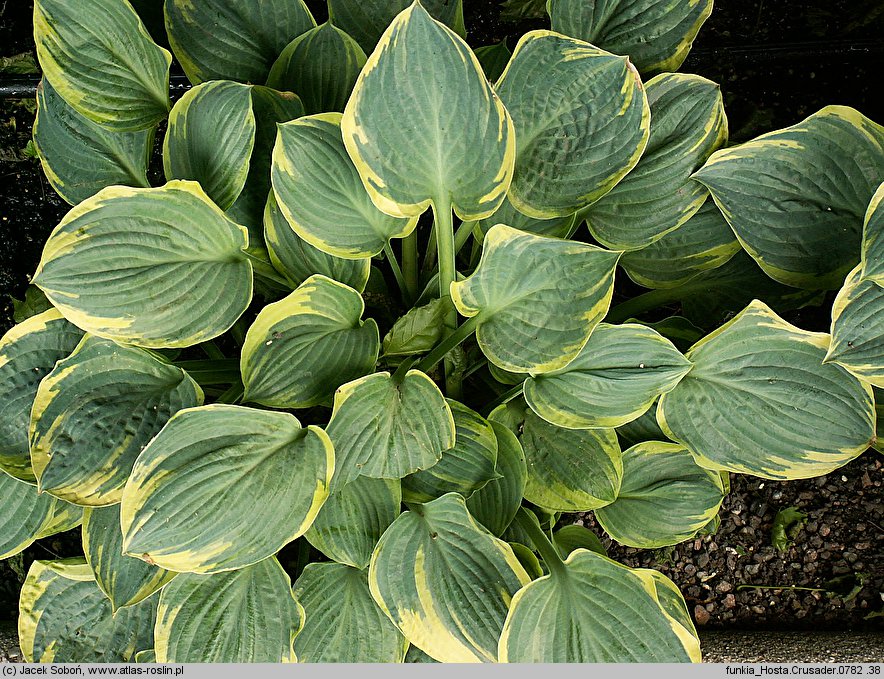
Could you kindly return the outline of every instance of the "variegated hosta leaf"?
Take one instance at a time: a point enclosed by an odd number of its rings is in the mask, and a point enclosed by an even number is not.
[[[36,487],[12,477],[0,470],[0,559],[5,559],[21,552],[34,542],[43,527],[51,520],[56,500],[46,494],[38,494]]]
[[[649,409],[659,395],[672,390],[690,369],[691,365],[671,342],[652,329],[638,324],[611,325],[602,323],[597,327],[579,355],[561,370],[527,378],[524,388],[525,399],[532,410],[550,423],[563,427],[579,429],[620,426],[636,418]]]
[[[481,65],[487,79],[492,82],[496,82],[500,77],[505,69],[512,55],[504,39],[495,44],[479,47],[474,50],[475,54]]]
[[[417,1],[395,18],[362,70],[341,122],[344,142],[374,203],[386,213],[402,217],[417,217],[432,204],[442,213],[453,208],[464,221],[485,218],[498,208],[505,195],[512,176],[515,141],[510,116],[493,91],[471,49],[455,32],[433,19]]]
[[[147,351],[87,335],[68,359],[60,360],[56,367],[40,384],[34,401],[29,432],[32,464],[41,490],[72,503],[89,506],[102,506],[118,503],[136,458],[172,415],[180,409],[202,405],[203,392],[196,382],[181,369],[163,362]]]
[[[788,480],[813,477],[829,473],[864,452],[874,436],[874,407],[871,390],[838,365],[822,363],[831,342],[828,335],[804,331],[784,321],[762,302],[755,301],[729,322],[696,344],[686,356],[695,366],[673,391],[660,397],[656,419],[668,437],[685,445],[705,468],[751,474],[765,478]]]
[[[355,40],[329,21],[297,37],[282,51],[271,70],[266,84],[276,89],[297,92],[308,115],[334,111],[343,112],[344,108],[359,74],[366,61],[366,54]]]
[[[617,542],[632,547],[651,549],[677,544],[692,537],[715,517],[725,495],[720,474],[698,466],[690,452],[678,444],[652,441],[638,444],[623,453],[623,480],[617,499],[611,504],[596,511],[596,517],[603,529]]]
[[[878,187],[869,204],[864,219],[864,223],[862,247],[862,277],[871,279],[884,286],[884,209],[880,206],[884,198],[884,182]]]
[[[146,173],[153,145],[154,129],[149,129],[131,132],[115,132],[96,123],[79,113],[60,97],[47,80],[43,80],[37,90],[37,113],[33,131],[34,141],[46,176],[53,189],[67,202],[74,205],[90,197],[109,185],[150,186]]]
[[[429,468],[439,461],[443,451],[455,446],[455,423],[449,406],[436,384],[425,373],[410,369],[398,384],[388,372],[375,373],[341,386],[335,393],[333,415],[326,429],[335,449],[335,484],[346,484],[361,474],[369,477],[399,479],[421,469]]]
[[[587,549],[603,556],[607,556],[607,551],[599,538],[589,529],[581,525],[574,524],[565,526],[558,530],[553,535],[553,544],[563,559],[567,558],[572,552],[578,549]]]
[[[373,319],[361,320],[365,303],[358,292],[341,283],[317,274],[309,278],[285,299],[265,307],[248,330],[242,350],[241,369],[245,390],[244,401],[280,408],[302,408],[318,404],[329,398],[338,386],[372,372],[378,357],[380,343],[377,325]]]
[[[298,663],[403,663],[408,642],[380,609],[372,597],[369,587],[367,571],[336,563],[312,563],[307,565],[294,586],[295,597],[303,607],[306,615],[305,626],[294,642]]]
[[[111,602],[97,586],[92,571],[83,558],[78,558],[55,561],[36,561],[31,565],[21,592],[18,625],[20,647],[26,662],[57,663],[123,663],[132,661],[137,651],[152,647],[157,604],[155,599],[113,612]]]
[[[485,233],[496,224],[503,224],[519,230],[546,236],[561,238],[567,238],[575,227],[576,214],[548,219],[540,219],[528,216],[518,211],[509,200],[505,199],[498,210],[489,217],[478,222],[479,228]]]
[[[871,198],[884,177],[884,129],[853,109],[840,106],[829,106],[794,126],[763,135],[750,142],[715,153],[693,177],[709,188],[713,197],[743,246],[769,276],[785,284],[810,289],[836,289],[859,260],[863,219]]]
[[[171,106],[169,95],[169,69],[172,54],[154,43],[129,3],[116,0],[84,0],[74,3],[63,0],[36,0],[34,7],[34,36],[38,58],[45,78],[65,101],[81,114],[110,130],[123,131],[143,130],[154,126],[165,117]]]
[[[331,23],[343,29],[359,43],[366,54],[374,50],[384,32],[397,15],[411,4],[410,0],[328,0],[328,6]],[[422,0],[421,4],[432,17],[443,23],[460,35],[465,36],[462,0]]]
[[[82,539],[84,553],[98,586],[110,600],[114,610],[139,603],[168,583],[176,574],[146,563],[142,560],[123,555],[119,504],[108,507],[87,509],[83,520]]]
[[[581,0],[549,0],[548,7],[553,30],[585,40],[613,53],[627,55],[640,71],[645,75],[677,70],[689,53],[694,39],[713,9],[713,0],[641,0],[634,2],[623,0],[599,0],[592,2]]]
[[[495,365],[513,372],[544,373],[562,368],[577,356],[597,324],[607,312],[613,291],[614,271],[620,254],[581,243],[533,235],[498,224],[488,231],[484,242],[481,260],[473,275],[463,281],[452,283],[451,294],[458,311],[466,317],[478,316],[477,341],[484,354]]]
[[[710,199],[685,223],[643,248],[624,253],[619,262],[630,278],[640,285],[651,288],[672,288],[685,283],[701,272],[722,266],[741,250],[739,242],[714,202]]]
[[[174,181],[159,189],[108,187],[71,210],[50,235],[33,281],[68,320],[82,329],[98,336],[146,347],[185,347],[216,337],[229,329],[250,303],[252,294],[252,269],[243,251],[248,245],[246,230],[228,220],[195,182]]]
[[[40,539],[69,531],[81,525],[84,519],[84,508],[64,501],[56,499],[50,518],[40,530],[35,539]]]
[[[149,650],[140,651],[136,653],[134,661],[140,664],[156,663],[156,652],[152,649],[147,649]]]
[[[362,569],[368,566],[372,553],[382,534],[399,515],[402,498],[400,480],[382,479],[360,476],[345,485],[333,485],[333,490],[305,535],[310,544],[332,560]]]
[[[210,80],[225,79],[258,84],[264,83],[274,61],[291,40],[315,26],[315,21],[302,0],[262,0],[259,4],[249,0],[202,0],[196,3],[189,0],[167,0],[165,4],[166,26],[172,49],[190,81],[195,84]]]
[[[707,189],[689,177],[727,140],[728,128],[721,92],[717,84],[696,75],[662,74],[645,85],[651,114],[650,135],[646,149],[635,168],[607,194],[588,209],[587,223],[594,238],[607,247],[620,250],[635,250],[649,245],[685,223],[699,210],[708,196]]]
[[[328,254],[316,248],[305,241],[293,230],[279,208],[275,194],[271,189],[266,205],[264,216],[264,236],[272,265],[296,287],[316,273],[340,282],[360,292],[364,291],[369,278],[371,266],[371,258],[345,259]]]
[[[410,642],[435,659],[444,662],[493,662],[496,658],[497,642],[513,595],[530,580],[508,544],[492,536],[471,517],[460,495],[452,493],[402,514],[384,534],[373,555],[369,573],[369,580],[372,596]]]
[[[672,580],[658,571],[650,569],[634,569],[633,572],[649,584],[653,584],[659,604],[667,614],[677,622],[694,637],[699,639],[685,600],[681,592]]]
[[[52,371],[58,361],[66,357],[75,349],[83,334],[80,330],[63,318],[57,310],[51,309],[27,319],[9,330],[0,340],[0,470],[29,483],[37,483],[31,463],[28,430],[33,402],[42,378]]]
[[[404,661],[404,663],[419,663],[436,664],[438,661],[429,656],[417,647],[413,645],[409,645]]]
[[[501,537],[512,522],[520,506],[527,481],[527,469],[525,457],[522,447],[514,433],[501,423],[491,420],[490,424],[497,440],[497,457],[496,470],[499,476],[471,494],[466,500],[467,507],[474,518],[496,536]]]
[[[661,335],[669,340],[681,351],[685,351],[702,338],[705,334],[703,330],[683,316],[670,316],[655,322],[641,321],[630,318],[631,322],[639,323],[655,330]]]
[[[434,299],[427,304],[412,308],[403,316],[399,318],[384,338],[382,345],[384,356],[405,356],[426,353],[436,346],[442,338],[443,325],[446,308],[442,299]]]
[[[849,275],[834,301],[832,309],[831,344],[824,360],[842,366],[857,377],[878,387],[884,387],[884,289],[872,280],[862,278],[862,265],[858,265]]]
[[[514,597],[499,644],[499,661],[512,663],[595,662],[617,663],[628,662],[659,663],[700,661],[700,644],[692,632],[668,612],[660,600],[652,580],[641,571],[628,568],[594,552],[580,549],[572,553],[565,563],[550,574],[525,586]]]
[[[667,438],[665,434],[661,429],[656,419],[656,404],[651,409],[635,420],[616,428],[616,432],[621,443],[621,447],[625,449],[639,443],[647,441],[663,441]]]
[[[522,37],[496,89],[512,116],[516,134],[516,163],[509,199],[517,209],[532,217],[547,218],[572,214],[604,196],[636,165],[648,141],[650,115],[647,100],[637,72],[627,59],[607,53],[587,43],[546,31],[533,31]]]
[[[173,571],[210,573],[245,567],[276,553],[281,547],[303,534],[313,521],[326,498],[334,466],[333,446],[324,431],[314,426],[303,428],[292,414],[225,405],[212,405],[182,411],[174,416],[139,456],[123,495],[121,514],[124,552]]]
[[[466,498],[499,476],[496,470],[498,442],[490,423],[473,410],[449,398],[448,403],[451,409],[456,429],[456,439],[453,447],[443,452],[440,460],[433,466],[405,477],[402,481],[403,496],[406,502],[413,503],[430,501],[450,492],[456,492]]]
[[[380,253],[391,238],[403,238],[413,231],[417,223],[416,219],[402,219],[382,213],[374,206],[359,177],[359,173],[347,154],[341,135],[341,114],[331,113],[305,117],[279,126],[279,133],[273,155],[272,178],[273,187],[280,209],[290,225],[300,237],[315,247],[329,254],[350,259],[368,257]]]
[[[163,149],[164,171],[167,180],[177,179],[198,181],[209,197],[224,211],[231,207],[244,187],[249,171],[249,161],[255,145],[256,124],[250,87],[230,81],[215,81],[196,86],[177,101],[170,114]]]
[[[274,556],[250,566],[229,572],[205,575],[187,573],[178,575],[160,593],[155,635],[156,661],[162,663],[275,663],[295,660],[291,644],[304,623],[304,611],[292,595],[290,579]]]
[[[489,417],[504,424],[517,433],[527,464],[527,481],[524,493],[524,498],[547,511],[586,511],[607,505],[614,501],[620,488],[622,473],[621,450],[613,429],[578,430],[561,428],[546,422],[525,406],[524,401],[519,400],[497,408]]]

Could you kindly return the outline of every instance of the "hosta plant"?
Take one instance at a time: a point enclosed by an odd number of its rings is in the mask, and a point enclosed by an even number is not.
[[[82,525],[83,558],[33,562],[21,593],[19,631],[25,658],[35,661],[645,661],[699,661],[701,648],[684,600],[673,582],[654,570],[628,568],[608,558],[597,535],[567,522],[567,513],[591,511],[611,539],[636,548],[662,548],[712,530],[732,472],[785,480],[827,474],[876,444],[873,386],[884,387],[884,129],[850,108],[829,107],[786,129],[731,147],[719,86],[695,75],[675,73],[711,8],[711,0],[549,1],[551,29],[528,32],[516,45],[470,46],[460,2],[328,0],[330,21],[319,26],[300,0],[165,0],[165,38],[193,87],[172,105],[167,84],[173,55],[157,44],[127,0],[36,0],[33,26],[43,79],[34,136],[48,181],[73,207],[48,237],[33,283],[45,297],[41,310],[10,330],[0,342],[0,555],[15,555],[39,538]],[[830,313],[831,332],[807,332],[782,317],[802,305]],[[162,135],[162,181],[150,167],[156,133]]]

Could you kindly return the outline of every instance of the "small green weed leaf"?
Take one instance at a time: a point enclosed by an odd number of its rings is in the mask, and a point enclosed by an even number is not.
[[[509,200],[505,199],[498,210],[489,217],[478,222],[478,227],[485,233],[496,224],[503,224],[519,230],[540,235],[561,238],[567,238],[575,227],[576,214],[548,219],[540,219],[528,216],[518,211]]]
[[[32,463],[41,490],[72,503],[90,506],[103,506],[118,503],[136,459],[146,445],[162,428],[168,419],[180,409],[202,405],[203,391],[184,371],[157,359],[151,352],[87,335],[69,357],[58,362],[56,367],[40,384],[33,405],[29,433]]]
[[[336,464],[335,484],[346,484],[361,474],[369,477],[399,479],[421,469],[432,467],[441,459],[442,452],[455,446],[455,423],[449,406],[436,384],[425,373],[410,369],[398,385],[387,372],[372,374],[341,386],[335,394],[333,414],[326,431],[335,445]]]
[[[774,518],[771,530],[771,544],[781,553],[786,553],[793,543],[798,532],[807,519],[807,515],[799,510],[795,507],[787,507],[778,511]]]
[[[665,609],[659,600],[653,582],[640,570],[630,569],[591,551],[580,549],[571,554],[560,571],[538,579],[522,588],[513,599],[499,644],[499,661],[513,663],[550,662],[700,662],[700,647],[697,638]],[[574,634],[562,636],[561,629],[570,629]],[[623,615],[624,608],[632,611],[627,619]]]
[[[165,22],[172,49],[190,81],[195,85],[210,80],[230,80],[263,85],[275,60],[291,40],[315,26],[315,21],[302,0],[262,0],[259,4],[248,0],[204,0],[196,4],[190,0],[167,0],[165,4]]]
[[[442,338],[443,323],[446,309],[443,300],[435,299],[425,305],[412,308],[403,317],[399,318],[385,337],[382,345],[384,356],[406,356],[429,352]]]
[[[473,275],[451,285],[452,298],[459,312],[468,317],[478,316],[477,340],[485,356],[497,366],[512,372],[544,373],[562,368],[578,355],[595,327],[607,312],[613,291],[614,273],[619,254],[581,243],[533,235],[498,224],[488,231],[484,242],[481,260]]]
[[[74,4],[64,0],[37,0],[34,5],[34,36],[37,54],[44,76],[60,97],[81,114],[110,130],[121,131],[145,130],[153,127],[166,116],[171,107],[169,95],[169,70],[172,54],[154,43],[129,3],[116,0],[83,0]]]
[[[831,341],[825,360],[840,365],[860,379],[879,387],[884,387],[884,288],[873,281],[862,277],[862,265],[858,265],[848,276],[844,285],[834,300],[832,308]]]
[[[328,0],[330,21],[353,37],[359,43],[366,54],[372,53],[384,32],[397,15],[412,3],[408,0]],[[435,19],[446,25],[461,36],[465,36],[462,0],[422,0],[421,5]]]
[[[367,257],[380,253],[391,238],[403,238],[414,230],[417,220],[392,217],[383,213],[374,206],[344,145],[341,135],[341,115],[332,113],[306,117],[281,125],[273,156],[272,183],[280,209],[291,226],[300,237],[315,247],[329,254],[350,259]]]
[[[448,402],[454,419],[456,431],[456,439],[453,447],[443,452],[440,460],[433,466],[405,477],[402,481],[403,498],[408,503],[427,502],[450,492],[456,492],[466,498],[499,476],[496,470],[498,447],[498,440],[489,422],[471,409],[449,398]]]
[[[86,331],[101,337],[153,348],[184,347],[216,337],[229,329],[250,303],[252,294],[252,269],[243,252],[248,244],[246,229],[228,220],[195,182],[174,181],[157,190],[108,187],[71,210],[50,235],[33,280],[69,321]]]
[[[508,196],[517,209],[534,218],[550,218],[572,214],[597,200],[610,191],[637,163],[648,141],[650,116],[647,100],[637,72],[626,58],[607,53],[587,43],[547,31],[532,31],[521,38],[506,69],[497,86],[497,91],[512,116],[516,135],[516,157],[515,172]]]
[[[307,566],[296,582],[294,588],[295,597],[304,608],[306,615],[305,627],[295,639],[295,650],[299,662],[316,663],[400,663],[404,661],[408,642],[378,606],[370,593],[367,571],[336,563],[312,563]]]
[[[82,537],[83,547],[86,560],[94,574],[97,585],[109,598],[114,610],[139,603],[167,584],[176,574],[123,554],[119,504],[108,507],[87,509],[83,521]]]
[[[481,65],[487,79],[491,82],[496,82],[500,77],[504,71],[512,55],[504,39],[495,44],[479,47],[474,50],[475,54]]]
[[[343,112],[359,74],[366,61],[366,54],[355,40],[342,30],[327,22],[295,38],[282,52],[272,67],[267,82],[267,86],[280,90],[297,92],[308,115],[329,112]]]
[[[329,398],[338,386],[372,372],[378,357],[380,345],[377,325],[373,319],[361,321],[365,303],[358,292],[341,283],[320,275],[313,275],[285,299],[267,306],[260,312],[247,333],[242,351],[241,370],[245,387],[244,401],[285,408],[302,408],[318,404]]]
[[[493,662],[496,658],[498,639],[513,595],[530,580],[508,544],[491,535],[471,517],[461,496],[452,493],[402,514],[384,534],[373,555],[369,573],[370,592],[382,609],[411,643],[441,662]]]
[[[663,74],[645,84],[651,114],[650,135],[647,146],[635,168],[608,193],[587,210],[587,221],[590,232],[603,246],[619,250],[635,250],[645,247],[686,223],[700,208],[708,196],[706,188],[689,177],[703,164],[713,152],[727,141],[728,129],[721,92],[717,84],[695,75]]]
[[[156,614],[156,599],[113,612],[111,602],[97,586],[92,571],[83,558],[54,561],[34,561],[29,570],[21,594],[18,623],[19,643],[26,662],[55,663],[125,663],[133,660],[138,650],[153,646],[153,631]]]
[[[688,282],[699,273],[722,266],[741,250],[739,242],[715,203],[710,199],[686,222],[645,247],[624,253],[619,263],[631,279],[640,285],[651,288],[673,288]]]
[[[294,661],[292,641],[304,624],[304,610],[293,598],[290,579],[274,556],[253,565],[229,572],[206,575],[185,573],[179,575],[161,591],[157,616],[155,646],[157,662],[164,663],[273,663]]]
[[[228,81],[214,81],[198,85],[184,94],[171,110],[163,150],[164,169],[167,180],[177,179],[198,181],[209,197],[223,210],[230,208],[242,191],[249,173],[249,162],[255,145],[256,123],[252,104],[251,87]]]
[[[54,369],[56,362],[66,357],[75,349],[83,334],[80,330],[63,318],[57,310],[50,309],[29,318],[10,329],[0,340],[0,469],[13,477],[31,483],[37,483],[31,463],[28,432],[32,406],[41,380]]]
[[[612,325],[602,323],[594,331],[578,356],[566,366],[556,371],[528,378],[525,383],[524,392],[527,403],[538,415],[555,425],[574,429],[616,427],[636,418],[649,409],[659,395],[672,390],[691,368],[691,363],[665,338],[651,328],[636,324]]]
[[[0,559],[5,559],[20,553],[34,542],[43,527],[51,520],[56,500],[47,494],[38,494],[35,486],[16,479],[0,471]]]
[[[845,276],[859,261],[864,216],[870,200],[884,177],[884,129],[851,108],[830,105],[795,126],[766,134],[742,145],[716,152],[693,177],[706,185],[743,246],[769,276],[785,284],[808,289],[833,289],[839,287]]]
[[[475,55],[458,35],[437,21],[417,2],[396,17],[367,61],[344,112],[342,127],[344,143],[375,205],[387,214],[403,217],[418,217],[433,203],[439,209],[453,209],[464,221],[487,217],[497,209],[504,198],[512,176],[515,142],[511,119],[487,80]]]
[[[884,285],[884,209],[881,208],[881,204],[884,199],[884,183],[882,183],[873,195],[866,212],[864,219],[864,223],[862,247],[862,277],[873,280],[879,284]]]
[[[688,450],[677,444],[649,441],[632,447],[623,453],[623,479],[617,499],[611,504],[596,511],[596,517],[603,529],[617,542],[631,547],[654,549],[679,543],[691,538],[717,514],[724,496],[720,474],[699,467]]]
[[[245,567],[266,558],[308,530],[326,498],[334,466],[334,451],[326,433],[312,425],[303,429],[297,419],[289,414],[225,405],[213,405],[179,411],[144,450],[137,461],[123,495],[121,514],[125,553],[173,571],[210,573]]]
[[[686,58],[701,27],[712,12],[713,0],[641,0],[637,2],[622,0],[605,0],[589,3],[578,0],[549,0],[548,7],[553,30],[584,40],[614,53],[627,55],[644,75],[676,71]]]
[[[828,335],[804,331],[784,321],[762,302],[755,301],[729,322],[696,344],[686,356],[695,366],[673,391],[661,396],[656,417],[667,437],[684,444],[704,467],[784,480],[819,476],[840,467],[865,451],[874,436],[874,408],[871,389],[838,365],[822,363],[831,342]]]
[[[33,130],[34,142],[45,174],[52,187],[64,200],[73,205],[85,200],[107,186],[121,185],[148,187],[147,168],[153,146],[154,128],[130,132],[116,132],[96,123],[79,113],[57,94],[45,78],[37,90],[37,114]]]
[[[599,538],[590,530],[583,526],[574,524],[562,527],[553,534],[553,543],[556,548],[563,559],[568,558],[571,553],[578,549],[585,549],[594,552],[603,556],[607,556],[607,551]]]
[[[400,480],[371,478],[366,476],[360,476],[345,485],[337,485],[324,504],[315,520],[304,535],[310,544],[332,560],[361,569],[367,568],[373,551],[382,534],[399,515],[402,497]]]

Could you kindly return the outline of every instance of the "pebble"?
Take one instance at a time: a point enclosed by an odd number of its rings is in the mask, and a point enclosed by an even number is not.
[[[736,597],[732,594],[727,594],[723,600],[725,608],[729,609],[733,609],[736,605]]]
[[[694,616],[695,620],[698,625],[706,625],[709,621],[711,617],[710,613],[704,606],[700,605],[696,605],[694,609]]]
[[[730,592],[733,588],[732,583],[725,581],[720,582],[715,588],[717,592],[721,593],[725,593]]]

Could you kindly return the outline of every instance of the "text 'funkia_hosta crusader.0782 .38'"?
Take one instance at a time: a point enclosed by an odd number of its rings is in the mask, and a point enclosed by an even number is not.
[[[730,472],[794,480],[829,473],[876,444],[875,388],[884,384],[884,129],[851,108],[831,106],[790,127],[732,147],[719,87],[700,76],[675,73],[712,8],[712,0],[549,0],[550,30],[530,31],[514,45],[468,46],[461,1],[328,0],[329,21],[319,26],[301,0],[165,0],[165,41],[194,87],[172,105],[169,94],[170,52],[157,44],[127,0],[36,0],[33,28],[42,74],[34,139],[47,179],[72,208],[48,237],[29,295],[31,313],[0,342],[0,557],[14,556],[38,539],[82,525],[82,558],[34,561],[21,590],[18,634],[27,661],[262,662],[699,662],[698,637],[679,589],[660,572],[618,565],[586,527],[560,525],[561,514],[592,510],[608,536],[624,545],[657,549],[714,529]],[[829,333],[803,331],[780,316],[836,291]],[[156,130],[162,130],[162,186],[148,171]],[[654,307],[675,304],[682,314],[649,323]]]

